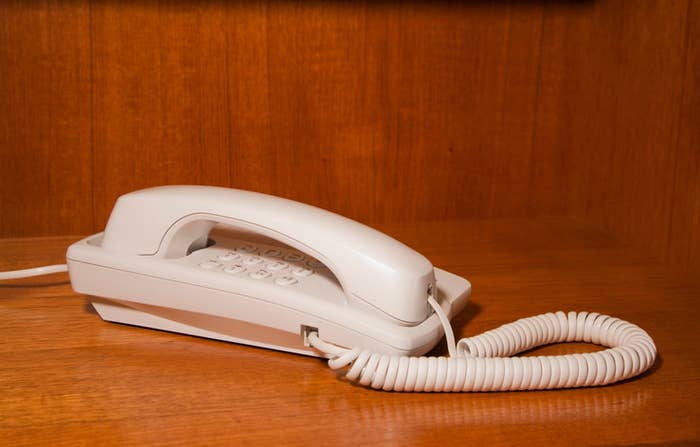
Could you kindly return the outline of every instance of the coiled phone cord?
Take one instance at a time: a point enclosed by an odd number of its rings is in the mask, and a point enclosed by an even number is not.
[[[350,366],[345,376],[348,380],[377,389],[400,391],[444,392],[473,391],[535,390],[606,385],[636,376],[653,366],[656,356],[656,347],[650,336],[638,326],[614,317],[589,312],[549,313],[521,319],[474,337],[461,339],[456,345],[449,320],[437,302],[430,296],[429,302],[442,322],[451,357],[417,357],[385,355],[358,348],[346,349],[321,340],[316,332],[310,334],[308,338],[310,345],[332,357],[327,363],[334,371]],[[529,357],[509,357],[515,354],[546,344],[575,341],[603,345],[610,348],[592,353]]]
[[[641,374],[653,365],[656,355],[656,348],[650,336],[638,326],[610,316],[587,312],[549,313],[522,319],[476,336],[462,339],[456,343],[449,320],[433,296],[427,299],[442,323],[450,357],[425,357],[391,356],[358,348],[346,349],[321,340],[316,331],[308,335],[310,345],[330,356],[329,365],[334,371],[350,366],[345,378],[376,389],[400,391],[424,391],[429,392],[530,390],[595,386],[610,384]],[[592,353],[533,357],[509,357],[516,354],[544,344],[579,341],[609,346],[606,350]],[[67,271],[67,266],[63,264],[0,273],[0,280],[28,277]]]

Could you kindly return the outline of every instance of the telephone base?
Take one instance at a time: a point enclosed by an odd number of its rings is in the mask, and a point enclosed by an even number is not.
[[[302,334],[297,335],[287,332],[251,323],[208,315],[157,306],[152,306],[117,300],[108,300],[94,297],[91,303],[102,319],[106,321],[156,329],[171,332],[236,343],[300,354],[309,356],[324,357],[324,354],[304,344],[304,339]],[[255,339],[242,338],[231,334],[248,334]]]
[[[304,344],[304,326],[318,328],[319,335],[340,346],[370,348],[377,352],[395,355],[421,355],[433,348],[443,335],[439,320],[435,314],[419,325],[411,327],[396,325],[386,320],[375,319],[361,331],[331,321],[251,297],[133,273],[70,260],[75,289],[92,296],[91,301],[102,320],[278,350],[316,357],[328,357],[324,353]],[[460,312],[465,304],[471,288],[467,280],[440,269],[435,269],[438,285],[438,295],[447,314],[451,317]],[[340,316],[349,315],[352,309],[347,309]],[[271,315],[275,318],[264,318]]]

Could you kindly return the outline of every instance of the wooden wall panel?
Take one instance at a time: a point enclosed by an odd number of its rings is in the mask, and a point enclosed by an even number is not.
[[[172,148],[165,146],[164,137],[166,130],[162,123],[164,98],[167,88],[160,83],[161,44],[157,6],[150,4],[143,6],[139,3],[104,2],[93,4],[91,14],[91,33],[93,69],[92,87],[93,95],[94,209],[96,224],[103,223],[117,196],[126,191],[164,183],[167,178],[167,162]]]
[[[17,2],[0,3],[0,235],[36,235],[62,233],[84,233],[93,230],[92,210],[91,165],[89,10],[88,5],[58,2]]]
[[[543,6],[510,4],[257,2],[115,2],[71,3],[64,7],[88,8],[89,36],[60,42],[68,49],[80,45],[89,49],[89,81],[75,84],[88,92],[90,140],[83,143],[81,167],[90,166],[89,185],[90,207],[75,207],[95,230],[103,226],[115,198],[123,192],[151,185],[169,183],[201,183],[227,185],[277,194],[316,204],[365,221],[524,215],[543,206],[548,210],[561,209],[562,197],[555,188],[540,196],[531,193],[542,170],[549,171],[550,153],[540,158],[540,173],[533,169],[535,133]],[[50,226],[48,210],[39,219],[41,226],[23,226],[30,218],[10,211],[4,235],[26,235],[64,232],[65,226]],[[50,94],[40,89],[32,103],[42,106]],[[14,127],[6,133],[10,144],[19,139]],[[58,64],[71,64],[62,54],[51,54]],[[11,210],[30,195],[18,188],[20,197]],[[15,81],[9,80],[1,88],[12,91]],[[41,182],[34,179],[33,191],[41,189]],[[36,4],[38,10],[48,10],[48,5]]]
[[[401,25],[399,82],[398,139],[400,158],[387,161],[396,163],[409,158],[412,162],[399,167],[397,181],[405,187],[394,190],[397,194],[390,203],[406,208],[401,197],[412,197],[408,210],[394,209],[392,213],[382,216],[386,221],[403,215],[411,219],[429,219],[433,217],[498,216],[527,214],[531,212],[528,187],[532,178],[532,138],[535,122],[534,113],[539,61],[542,8],[537,5],[479,5],[442,3],[440,9],[423,3],[406,10]],[[544,200],[557,200],[552,195]]]
[[[226,42],[223,12],[215,5],[205,2],[201,4],[175,1],[171,3],[133,2],[99,2],[93,5],[91,29],[93,63],[94,189],[94,210],[98,227],[103,226],[116,198],[127,191],[155,185],[181,183],[229,185],[229,142],[226,63]]]
[[[276,194],[325,207],[366,222],[508,216],[570,215],[594,222],[663,259],[685,265],[696,263],[700,253],[698,189],[698,1],[646,2],[341,2],[97,1],[0,3],[0,237],[91,232],[101,229],[118,194],[155,184],[198,183],[231,186]]]
[[[668,232],[668,243],[663,254],[665,260],[675,265],[700,269],[700,4],[691,1],[688,6],[684,63],[685,67],[680,105],[680,116],[677,128],[677,141],[674,148],[677,154],[673,178],[672,210]]]
[[[650,255],[669,260],[680,255],[681,246],[670,242],[673,214],[698,201],[698,197],[688,193],[686,204],[672,200],[678,165],[692,165],[691,150],[678,148],[678,132],[693,134],[700,132],[697,121],[682,117],[681,106],[690,107],[686,64],[688,58],[687,41],[690,19],[688,15],[689,2],[641,2],[637,4],[598,2],[590,14],[572,15],[564,11],[566,27],[562,37],[565,42],[563,86],[558,94],[563,101],[560,109],[565,118],[560,126],[559,144],[565,161],[563,172],[567,173],[567,213],[603,226],[630,243],[644,248]],[[685,241],[698,230],[686,224],[678,236]],[[694,181],[690,176],[681,180],[684,188],[691,187]]]
[[[362,58],[365,48],[363,43],[364,17],[362,9],[350,4],[334,4],[324,5],[282,2],[268,7],[266,24],[267,58],[267,87],[269,118],[269,138],[264,149],[271,157],[265,159],[269,163],[258,176],[271,176],[272,190],[277,194],[351,214],[358,211],[366,216],[371,214],[372,202],[367,201],[357,209],[368,192],[366,175],[372,148],[366,147],[361,127],[367,123],[362,104],[363,96],[361,89],[366,73]],[[379,121],[374,124],[382,128],[386,123]],[[247,129],[239,128],[243,134]]]
[[[272,105],[277,103],[277,98],[271,96],[270,87],[270,73],[268,43],[268,6],[261,2],[247,4],[235,4],[227,14],[226,31],[227,58],[226,68],[227,90],[227,110],[229,134],[230,172],[230,182],[240,188],[282,194],[275,188],[277,181],[278,157],[290,157],[288,149],[279,146],[288,142],[278,140],[272,136]]]

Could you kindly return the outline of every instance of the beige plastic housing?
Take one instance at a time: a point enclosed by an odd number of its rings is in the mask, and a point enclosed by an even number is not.
[[[427,310],[427,293],[435,294],[446,313],[453,317],[464,305],[472,287],[465,279],[433,267],[426,258],[399,242],[366,226],[318,208],[263,194],[214,187],[170,186],[144,190],[122,196],[115,206],[105,231],[77,242],[68,249],[67,257],[71,281],[75,290],[95,297],[93,304],[103,319],[118,322],[311,355],[323,355],[304,344],[304,331],[314,327],[325,340],[342,346],[370,348],[375,351],[403,355],[419,355],[431,349],[443,335],[438,317]],[[283,286],[270,279],[257,280],[248,275],[229,275],[221,269],[205,270],[201,265],[226,253],[236,252],[244,241],[223,236],[209,244],[209,232],[218,223],[244,233],[247,241],[265,249],[295,250],[320,263],[317,273],[291,286]]]

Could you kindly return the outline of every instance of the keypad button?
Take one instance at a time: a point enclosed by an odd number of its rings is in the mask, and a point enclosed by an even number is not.
[[[218,259],[222,261],[232,261],[237,259],[240,258],[240,254],[233,252],[226,252],[228,253],[221,254],[217,256]]]
[[[302,267],[297,267],[292,270],[292,273],[297,276],[304,277],[310,276],[310,275],[314,273],[315,272],[311,269],[306,268]]]
[[[294,277],[288,276],[283,276],[281,277],[276,278],[274,282],[279,285],[287,286],[288,285],[292,285],[298,282],[297,281]]]
[[[199,264],[200,267],[207,270],[211,270],[218,269],[222,267],[222,264],[216,261],[211,260],[209,261],[203,262]]]
[[[306,262],[307,267],[308,266],[314,268],[320,268],[324,267],[324,264],[319,261],[314,259],[311,259]]]
[[[266,250],[262,253],[264,256],[271,257],[279,257],[282,255],[282,251],[277,249],[269,249],[267,250]]]
[[[254,279],[263,279],[267,278],[271,276],[271,273],[268,271],[263,269],[259,269],[259,270],[250,273],[249,276]]]
[[[261,264],[263,261],[263,259],[259,257],[255,256],[251,256],[253,257],[249,257],[243,260],[243,263],[247,265],[254,265]]]
[[[290,265],[286,263],[281,261],[276,261],[266,265],[267,269],[274,271],[278,271],[286,269],[286,268]]]
[[[235,274],[238,273],[243,272],[246,270],[244,266],[240,264],[234,264],[224,269],[224,272],[231,274]]]
[[[247,253],[252,253],[256,251],[256,247],[252,245],[248,244],[244,244],[240,246],[236,249],[236,250],[240,252]]]
[[[292,252],[287,254],[284,258],[284,260],[291,262],[297,262],[301,261],[305,259],[305,256],[300,253],[294,252]]]

